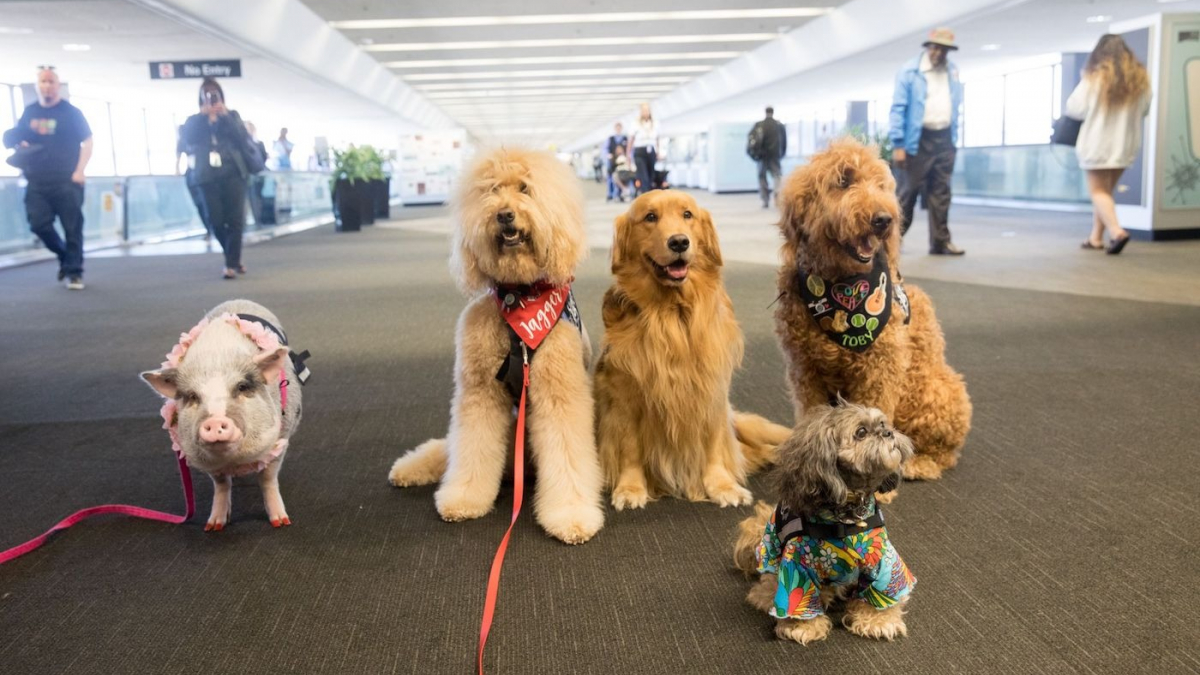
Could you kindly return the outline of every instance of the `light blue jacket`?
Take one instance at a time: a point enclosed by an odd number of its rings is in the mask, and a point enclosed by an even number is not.
[[[927,88],[927,81],[920,69],[922,54],[907,62],[896,76],[894,98],[890,113],[890,126],[889,135],[894,147],[904,149],[908,155],[917,155],[924,117]],[[950,130],[952,142],[957,146],[963,93],[963,88],[957,67],[947,59],[947,66],[951,100],[951,119]]]

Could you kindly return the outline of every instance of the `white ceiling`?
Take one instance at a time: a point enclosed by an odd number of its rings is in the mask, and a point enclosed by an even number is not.
[[[840,6],[845,0],[739,0],[733,8],[727,0],[615,0],[575,2],[554,1],[454,0],[397,3],[378,0],[302,0],[311,9],[433,102],[481,141],[526,142],[543,147],[563,145],[603,123],[636,108],[641,101],[651,100],[810,20],[824,8]],[[662,20],[620,21],[622,13],[689,12],[694,14]],[[732,9],[738,16],[715,19],[695,18],[695,12]],[[403,20],[415,26],[385,27],[354,24],[366,20]],[[810,16],[754,16],[751,10],[802,12]],[[571,20],[556,20],[553,15],[567,14]],[[470,17],[500,17],[472,22]]]
[[[148,64],[152,61],[208,59],[241,59],[242,78],[221,81],[230,104],[246,118],[258,122],[261,137],[273,138],[273,127],[288,126],[293,138],[326,135],[336,142],[380,142],[381,134],[393,139],[408,128],[396,113],[366,99],[340,90],[258,53],[234,45],[125,0],[55,0],[21,1],[0,0],[0,82],[15,84],[35,81],[37,65],[53,64],[62,79],[70,84],[71,96],[98,99],[169,111],[183,117],[195,112],[199,80],[151,81]],[[81,52],[65,51],[63,44],[86,44],[91,49]]]
[[[967,82],[1037,61],[1039,57],[1062,52],[1089,52],[1110,24],[1162,12],[1200,12],[1200,1],[1164,2],[1157,0],[1021,0],[1014,2],[998,2],[990,9],[951,24],[961,49],[951,55]],[[778,117],[794,119],[799,113],[842,105],[849,100],[876,100],[890,98],[896,70],[907,60],[919,53],[925,35],[923,31],[876,44],[863,44],[855,55],[777,80],[769,84],[730,96],[717,96],[715,101],[659,120],[668,132],[686,132],[706,130],[712,121],[752,120],[761,118],[764,105],[775,105]],[[610,132],[606,122],[567,146],[576,148],[595,143]],[[857,3],[848,3],[842,11],[853,11]]]

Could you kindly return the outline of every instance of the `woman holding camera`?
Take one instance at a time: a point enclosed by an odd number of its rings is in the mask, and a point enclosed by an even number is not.
[[[201,85],[199,93],[199,113],[188,118],[182,128],[181,135],[189,156],[189,166],[193,172],[207,211],[208,224],[224,251],[223,279],[233,279],[247,271],[241,260],[243,230],[246,222],[246,195],[247,177],[253,172],[248,168],[244,153],[248,145],[247,132],[238,112],[226,108],[223,90],[213,78],[206,78]]]
[[[1131,236],[1118,223],[1113,194],[1121,174],[1132,164],[1142,143],[1143,119],[1148,113],[1152,96],[1147,72],[1120,36],[1106,33],[1100,40],[1087,61],[1080,82],[1066,103],[1066,116],[1082,121],[1076,144],[1079,166],[1086,171],[1087,183],[1094,209],[1092,235],[1081,245],[1085,249],[1097,250],[1104,249],[1109,254],[1119,254]],[[1105,246],[1103,233],[1107,230],[1110,242]]]

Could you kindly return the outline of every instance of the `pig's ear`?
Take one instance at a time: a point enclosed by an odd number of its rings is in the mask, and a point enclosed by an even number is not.
[[[265,352],[261,353],[254,357],[254,361],[265,379],[270,383],[277,382],[282,375],[286,358],[287,358],[290,350],[286,347],[281,347],[273,351]]]
[[[176,369],[164,369],[160,370],[142,372],[140,376],[150,387],[166,398],[173,399],[177,396],[177,387],[175,378],[176,374]]]

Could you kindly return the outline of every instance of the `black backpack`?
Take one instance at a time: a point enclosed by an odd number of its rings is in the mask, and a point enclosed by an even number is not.
[[[762,122],[758,122],[753,126],[748,135],[746,151],[749,157],[755,161],[761,161],[763,158],[763,151],[764,131]]]

